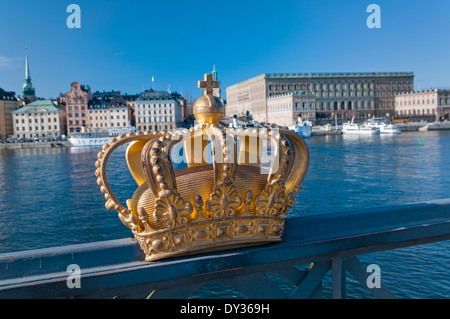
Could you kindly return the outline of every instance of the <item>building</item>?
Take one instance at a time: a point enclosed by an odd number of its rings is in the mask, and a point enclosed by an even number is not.
[[[168,130],[174,129],[182,124],[184,120],[183,115],[183,107],[181,101],[181,96],[178,94],[170,94],[164,91],[156,91],[150,90],[142,93],[139,96],[135,101],[136,113],[135,112],[136,122],[136,129],[139,131],[145,131]]]
[[[269,97],[298,91],[315,92],[315,110],[317,119],[329,119],[336,115],[342,118],[349,118],[353,116],[361,117],[374,115],[381,116],[394,112],[395,95],[402,92],[411,91],[414,86],[414,75],[411,71],[406,73],[318,73],[302,74],[298,73],[284,74],[263,74],[226,88],[227,98],[227,103],[224,114],[228,117],[235,115],[240,116],[248,111],[257,122],[273,122],[268,116],[267,102]]]
[[[87,130],[88,126],[89,115],[88,110],[89,101],[93,98],[90,87],[85,85],[81,85],[79,82],[73,82],[71,85],[71,91],[67,92],[65,96],[67,119],[67,131],[68,135],[78,132],[82,132]]]
[[[15,96],[15,92],[9,92],[4,90],[0,87],[0,142],[5,140],[14,134],[14,128],[13,123],[12,112],[19,108],[19,102]]]
[[[268,117],[272,123],[283,126],[291,126],[298,122],[298,118],[300,117],[304,120],[309,120],[314,122],[316,118],[315,105],[315,101],[316,95],[312,92],[305,92],[292,92],[280,94],[272,96],[267,99],[267,109]]]
[[[25,64],[25,80],[23,86],[22,95],[23,93],[23,100],[24,104],[28,104],[29,103],[37,100],[36,94],[35,93],[35,89],[33,85],[31,80],[29,64],[28,55],[28,51],[26,51]]]
[[[131,126],[136,127],[136,116],[135,118],[136,110],[135,101],[139,96],[139,94],[132,94],[130,95],[126,93],[125,94],[121,96],[124,98],[129,108]]]
[[[64,127],[63,122],[64,116],[63,111],[50,100],[39,100],[28,104],[12,112],[13,122],[14,137],[19,138],[57,138],[64,134]]]
[[[434,117],[437,121],[442,120],[450,120],[450,90],[428,89],[430,90],[404,92],[395,97],[395,115],[400,118],[423,117]]]
[[[97,131],[109,131],[109,120],[108,103],[102,99],[97,97],[93,97],[93,99],[89,101],[88,108],[89,122],[89,126],[88,131],[94,132]]]
[[[89,117],[89,131],[93,131],[128,130],[132,127],[131,122],[131,109],[128,105],[126,100],[120,95],[120,91],[102,92],[93,92],[93,98],[89,103],[88,107]]]

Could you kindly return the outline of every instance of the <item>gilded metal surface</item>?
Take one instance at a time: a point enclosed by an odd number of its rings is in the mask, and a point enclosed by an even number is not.
[[[205,74],[205,81],[199,81],[198,84],[199,88],[205,88],[205,94],[199,99],[195,102],[193,110],[194,115],[196,119],[199,123],[218,123],[222,119],[224,112],[224,108],[222,102],[216,97],[212,93],[214,88],[219,88],[219,81],[213,81],[212,74]]]
[[[230,130],[217,122],[215,100],[208,99],[198,104],[197,113],[203,119],[210,118],[211,122],[205,121],[182,133],[142,132],[120,136],[106,144],[98,155],[96,175],[101,191],[105,194],[106,208],[117,210],[121,221],[130,228],[146,255],[146,260],[151,261],[169,257],[252,244],[280,241],[288,209],[293,206],[308,167],[309,157],[307,146],[298,134],[272,128],[261,128]],[[126,153],[127,164],[138,187],[131,199],[127,200],[127,207],[123,206],[112,193],[106,177],[106,166],[110,155],[119,146],[131,142]],[[170,157],[171,149],[180,142],[184,144],[188,168],[174,171]],[[261,171],[262,148],[261,142],[272,143],[274,161],[269,173]],[[209,76],[205,76],[205,81],[200,83],[207,97],[215,85]],[[209,141],[211,145],[212,166],[201,156]],[[242,144],[238,152],[238,140]]]

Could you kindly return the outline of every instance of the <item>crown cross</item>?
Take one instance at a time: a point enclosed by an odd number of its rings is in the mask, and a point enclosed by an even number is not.
[[[205,90],[205,95],[209,95],[213,93],[213,89],[215,88],[219,88],[219,82],[213,80],[213,75],[211,74],[205,74],[204,77],[204,81],[198,81],[198,87],[200,88],[204,88]]]

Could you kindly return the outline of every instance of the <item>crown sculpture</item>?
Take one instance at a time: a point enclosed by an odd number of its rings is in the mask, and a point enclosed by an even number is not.
[[[205,94],[195,103],[193,112],[198,124],[188,129],[178,129],[171,131],[130,133],[113,138],[99,152],[96,167],[97,182],[106,200],[105,208],[116,210],[121,221],[130,228],[149,261],[195,253],[207,252],[264,243],[280,242],[288,209],[293,206],[308,167],[309,159],[308,149],[302,138],[294,132],[276,127],[229,128],[220,123],[224,113],[223,102],[212,94],[213,88],[217,88],[219,83],[213,80],[211,74],[205,74],[205,81],[199,81],[199,87],[204,89]],[[127,165],[138,187],[131,199],[127,200],[126,207],[119,202],[109,186],[106,174],[107,161],[114,150],[127,143],[126,156]],[[180,154],[178,143],[183,144],[186,167],[174,171],[171,159]],[[209,164],[205,153],[210,154]]]

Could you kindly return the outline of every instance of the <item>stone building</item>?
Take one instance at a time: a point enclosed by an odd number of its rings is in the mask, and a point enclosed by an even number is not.
[[[183,110],[185,103],[182,102],[180,96],[176,94],[170,94],[164,91],[156,91],[151,90],[141,93],[135,101],[136,130],[141,131],[170,130],[182,125],[184,120],[183,115]]]
[[[93,92],[93,97],[88,106],[89,120],[89,127],[88,131],[94,132],[97,131],[106,131],[113,130],[118,131],[131,129],[131,109],[128,105],[126,100],[121,96],[120,91],[102,92]]]
[[[283,126],[291,126],[298,122],[298,118],[300,117],[304,120],[309,120],[313,122],[316,120],[315,103],[315,94],[312,92],[292,92],[288,93],[280,94],[269,97],[267,100],[268,117],[272,123]]]
[[[14,131],[14,137],[19,138],[57,138],[64,134],[64,127],[63,122],[64,116],[63,111],[50,100],[39,100],[28,104],[12,112]]]
[[[428,89],[430,90],[404,92],[395,97],[395,115],[400,118],[427,117],[434,117],[437,121],[442,120],[450,120],[450,90]]]
[[[88,114],[88,106],[89,102],[93,97],[89,86],[83,85],[78,82],[73,82],[71,85],[71,91],[65,93],[65,97],[67,118],[67,131],[68,135],[78,132],[82,132],[87,130],[89,117]]]
[[[12,112],[19,108],[19,101],[15,96],[15,92],[6,91],[0,88],[0,142],[5,140],[14,134],[14,128],[13,123]]]
[[[336,115],[341,118],[350,118],[354,116],[382,116],[394,112],[395,95],[402,92],[411,91],[414,87],[414,73],[318,73],[302,74],[298,73],[282,74],[263,74],[226,88],[227,96],[227,105],[225,111],[227,118],[236,115],[241,116],[248,111],[256,121],[265,122],[273,122],[268,116],[267,102],[269,97],[296,91],[315,92],[315,110],[317,119],[334,117]]]

